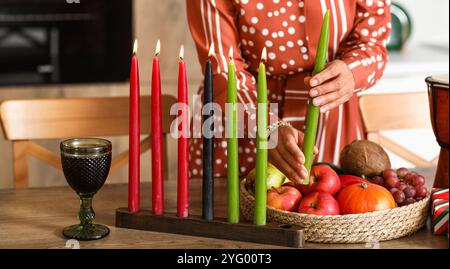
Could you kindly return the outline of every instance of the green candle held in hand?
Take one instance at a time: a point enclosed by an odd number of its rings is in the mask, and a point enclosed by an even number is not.
[[[254,225],[266,225],[266,209],[267,191],[266,187],[268,159],[267,140],[268,110],[267,92],[266,71],[265,62],[267,58],[267,52],[265,47],[262,53],[261,62],[259,66],[258,76],[257,91],[258,108],[257,109],[257,140],[256,145],[257,149],[256,158],[256,169],[255,192]]]
[[[228,66],[228,84],[227,107],[226,111],[227,115],[227,195],[228,221],[231,223],[239,223],[239,167],[238,150],[238,135],[237,112],[237,84],[235,64],[233,58],[233,48],[230,46],[229,58],[230,60]]]
[[[319,116],[320,111],[318,106],[314,106],[310,97],[309,102],[307,114],[306,119],[306,127],[304,139],[303,144],[303,151],[305,158],[305,167],[308,171],[308,175],[302,183],[306,185],[309,184],[309,175],[311,168],[314,156],[314,148],[316,141],[317,128]],[[329,41],[329,26],[330,14],[328,10],[324,15],[322,27],[320,35],[320,39],[318,45],[313,74],[321,73],[326,67],[327,61]]]

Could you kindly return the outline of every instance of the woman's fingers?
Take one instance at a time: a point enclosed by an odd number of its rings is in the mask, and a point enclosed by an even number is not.
[[[307,171],[303,164],[304,164],[304,161],[303,154],[301,155],[302,157],[303,158],[299,159],[295,157],[284,147],[280,146],[278,149],[278,151],[281,157],[285,162],[289,164],[296,174],[302,179],[304,179],[307,175]]]
[[[317,97],[313,99],[313,103],[315,106],[319,106],[323,107],[337,99],[340,98],[340,93],[336,91],[333,91],[333,92],[326,94],[322,96]]]
[[[302,164],[304,163],[304,156],[297,142],[294,137],[291,136],[286,140],[284,145],[288,152],[297,160]]]
[[[313,104],[322,108],[341,98],[341,97],[345,97],[349,95],[349,94],[353,94],[353,90],[350,85],[346,84],[340,89],[321,96],[317,97],[313,99]],[[325,109],[328,110],[330,109]]]
[[[315,97],[324,95],[328,93],[340,90],[346,84],[346,80],[343,76],[339,76],[334,79],[318,86],[311,89],[309,93],[311,97]]]
[[[302,163],[287,150],[285,146],[279,145],[281,146],[277,148],[282,158],[299,174],[300,168],[301,170]]]
[[[270,149],[269,159],[272,164],[276,167],[287,177],[292,181],[294,181],[294,183],[301,182],[301,176],[296,173],[294,169],[292,169],[290,165],[286,162],[284,160],[280,154],[277,149],[272,149],[271,151]]]
[[[280,147],[284,147],[289,153],[291,155],[302,164],[304,163],[304,158],[297,140],[299,135],[303,135],[301,132],[294,128],[290,126],[282,126],[279,130],[279,134],[281,138],[280,142]]]
[[[312,76],[306,76],[304,79],[304,84],[309,88],[311,77]]]
[[[348,93],[342,96],[337,98],[337,99],[331,101],[327,104],[321,107],[320,110],[321,113],[324,113],[337,107],[341,104],[345,103],[346,102],[351,98],[352,94],[353,93],[348,94]]]
[[[315,75],[311,78],[310,83],[309,83],[311,87],[315,87],[325,82],[326,81],[331,79],[339,75],[342,69],[341,62],[339,61],[334,61],[330,63],[330,65],[321,72]]]
[[[299,149],[300,153],[298,153],[302,156],[298,157],[302,160],[302,164],[304,164],[305,160],[305,158],[304,154],[302,150],[304,138],[304,133],[300,131],[296,130],[295,130],[297,133],[297,139],[296,143]],[[306,172],[306,169],[305,170]]]

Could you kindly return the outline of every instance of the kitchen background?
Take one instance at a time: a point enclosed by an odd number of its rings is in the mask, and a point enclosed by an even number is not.
[[[181,44],[185,44],[190,90],[190,94],[195,93],[202,78],[193,42],[186,24],[185,0],[134,0],[130,2],[123,0],[79,0],[85,5],[78,5],[71,0],[0,0],[0,100],[17,99],[108,96],[128,96],[128,84],[125,80],[129,72],[130,40],[135,36],[139,41],[139,51],[141,83],[141,92],[147,96],[150,92],[151,61],[156,41],[161,38],[162,45],[161,66],[164,93],[176,94],[177,55]],[[383,78],[379,84],[365,93],[407,92],[426,91],[425,77],[431,74],[448,74],[449,52],[449,0],[397,0],[409,13],[413,21],[413,33],[401,52],[390,52],[390,60]],[[433,159],[438,153],[438,148],[431,130],[405,130],[385,132],[388,136],[429,160]],[[30,186],[66,185],[62,173],[29,156],[30,172]],[[0,136],[0,188],[12,188],[12,144]],[[174,178],[176,171],[176,143],[169,143],[169,178]],[[150,152],[142,156],[141,181],[150,181]],[[32,44],[33,50],[8,50],[5,36],[9,36],[9,42]],[[108,182],[126,182],[128,167],[124,165],[119,172],[109,177]],[[116,153],[128,148],[127,137],[111,138]],[[44,141],[38,143],[58,153],[58,141]],[[391,154],[394,167],[411,165]],[[92,17],[99,18],[94,27],[83,27]],[[37,11],[48,14],[43,16],[11,16],[11,14],[36,14]],[[101,61],[91,61],[91,56],[102,57]],[[46,64],[36,65],[41,59],[46,59]],[[111,68],[106,72],[100,62]],[[28,21],[29,25],[20,25],[19,21]],[[56,27],[48,21],[59,21]],[[71,58],[76,51],[78,60]],[[37,26],[40,30],[28,31]],[[23,86],[24,82],[33,84]],[[72,33],[83,33],[79,36]]]

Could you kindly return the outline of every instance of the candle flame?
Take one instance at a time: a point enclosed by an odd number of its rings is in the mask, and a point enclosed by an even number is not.
[[[158,40],[156,45],[155,52],[155,56],[158,56],[160,53],[161,45],[160,44],[160,40]]]
[[[215,47],[213,42],[210,47],[209,53],[208,56],[210,58],[215,57],[215,51],[214,53]]]
[[[133,49],[133,55],[136,55],[138,50],[138,43],[137,38],[134,42]]]
[[[229,52],[229,59],[232,60],[233,60],[233,55],[234,53],[233,48],[231,45]]]
[[[267,60],[267,50],[265,46],[262,51],[261,61],[264,62],[268,61]]]
[[[180,49],[179,57],[182,61],[184,58],[184,45],[182,45]]]

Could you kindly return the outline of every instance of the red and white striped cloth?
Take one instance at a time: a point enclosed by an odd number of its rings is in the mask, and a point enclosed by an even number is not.
[[[449,229],[449,188],[433,188],[431,197],[432,201],[432,220],[433,234],[438,235],[443,235],[446,231],[448,236]]]
[[[433,188],[432,191],[432,200],[438,199],[449,200],[449,188]]]
[[[358,106],[356,92],[372,87],[382,75],[387,59],[386,43],[390,33],[390,0],[193,0],[187,0],[187,12],[190,29],[197,48],[200,64],[206,61],[211,43],[215,44],[217,54],[213,62],[214,69],[215,101],[221,105],[223,110],[227,94],[227,53],[231,45],[235,50],[235,59],[238,78],[238,101],[245,104],[246,112],[242,119],[246,122],[255,119],[256,90],[255,79],[262,49],[267,46],[268,52],[267,70],[268,76],[269,101],[277,104],[279,109],[271,112],[287,121],[300,130],[304,128],[307,105],[308,89],[302,80],[313,68],[323,14],[328,8],[331,12],[329,59],[342,59],[346,62],[353,73],[356,83],[355,95],[346,103],[329,112],[320,116],[317,145],[320,151],[316,160],[335,163],[339,163],[339,152],[345,145],[356,139],[362,139],[364,135]],[[255,164],[255,144],[252,138],[240,139],[240,172],[245,175]],[[190,165],[192,177],[201,176],[202,160],[201,139],[191,139],[191,158]],[[215,142],[216,177],[226,176],[226,140],[217,138]],[[196,110],[202,106],[198,101]],[[202,86],[198,92],[202,96]],[[274,121],[276,116],[270,115]],[[218,128],[217,132],[224,131]]]
[[[433,234],[436,235],[441,235],[447,232],[448,235],[449,223],[449,200],[437,199],[433,201],[432,221],[433,219]]]

